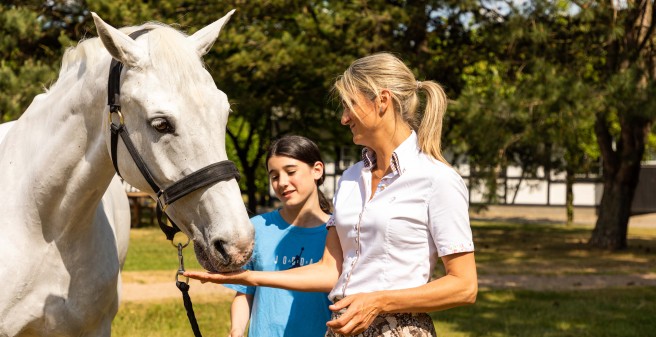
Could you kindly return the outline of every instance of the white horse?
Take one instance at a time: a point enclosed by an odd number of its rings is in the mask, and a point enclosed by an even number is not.
[[[117,30],[93,15],[99,37],[83,41],[65,53],[58,80],[46,93],[38,95],[9,131],[0,145],[0,254],[3,261],[0,276],[4,284],[0,296],[0,336],[108,336],[117,310],[121,243],[126,233],[114,234],[108,220],[122,216],[115,208],[125,210],[125,201],[100,200],[116,174],[112,162],[110,124],[119,123],[107,106],[109,66],[113,57],[124,65],[120,78],[122,113],[120,122],[128,128],[136,150],[147,166],[157,186],[167,187],[212,163],[227,161],[225,134],[229,105],[226,95],[217,88],[212,78],[202,64],[201,57],[210,49],[232,12],[189,37],[166,25],[153,24]],[[168,206],[166,213],[193,242],[197,258],[204,268],[215,271],[235,270],[246,263],[252,252],[253,232],[236,180],[230,179],[204,186],[186,195]],[[119,140],[116,157],[120,173],[127,182],[154,197],[159,197],[137,167],[124,142]],[[126,34],[146,28],[148,32],[133,39]]]

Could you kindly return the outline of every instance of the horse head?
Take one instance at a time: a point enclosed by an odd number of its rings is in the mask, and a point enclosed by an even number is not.
[[[165,25],[153,24],[119,30],[106,23],[93,12],[93,16],[100,39],[111,56],[124,65],[119,78],[121,108],[120,123],[127,129],[135,150],[143,160],[154,183],[163,190],[190,175],[214,163],[228,162],[225,146],[225,132],[230,107],[226,94],[219,90],[209,72],[204,68],[201,58],[210,50],[222,27],[235,10],[222,18],[189,36]],[[193,242],[197,259],[204,268],[211,271],[228,271],[238,269],[249,260],[252,252],[254,232],[244,205],[237,181],[233,177],[195,189],[167,206],[165,212]],[[127,182],[141,190],[149,192],[154,199],[161,200],[161,195],[144,176],[124,142],[118,141],[115,157],[118,171]],[[111,155],[110,125],[118,118],[108,113],[104,127],[107,131],[106,144]],[[127,34],[141,29],[145,31],[137,37]]]

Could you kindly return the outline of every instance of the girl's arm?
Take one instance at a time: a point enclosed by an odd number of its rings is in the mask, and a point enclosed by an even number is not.
[[[443,256],[442,260],[446,271],[446,275],[419,287],[407,289],[381,291],[351,295],[330,306],[330,310],[337,311],[343,308],[348,308],[346,312],[336,320],[329,321],[327,324],[334,332],[346,335],[357,334],[365,330],[373,321],[377,314],[407,312],[414,313],[438,311],[458,306],[475,303],[478,286],[474,255],[473,251]]]
[[[250,318],[253,299],[254,295],[237,292],[233,300],[231,307],[231,326],[230,333],[229,337],[243,337]]]
[[[319,262],[301,267],[288,270],[270,272],[243,270],[226,273],[193,272],[189,271],[184,273],[184,275],[204,282],[210,282],[224,284],[238,284],[254,286],[264,286],[292,290],[314,292],[327,292],[331,291],[338,279],[341,272],[343,257],[338,235],[334,227],[329,227],[323,257]]]

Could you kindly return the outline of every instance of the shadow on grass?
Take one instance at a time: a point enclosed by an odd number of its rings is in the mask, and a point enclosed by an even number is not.
[[[642,274],[656,271],[656,264],[649,262],[656,260],[656,229],[646,230],[638,234],[633,234],[628,237],[629,249],[612,252],[592,249],[586,244],[592,229],[581,227],[570,227],[562,225],[527,223],[498,223],[477,221],[472,223],[476,253],[476,257],[479,273],[546,275],[583,274],[589,275],[612,274]]]
[[[653,336],[656,329],[656,288],[652,287],[638,288],[612,289],[581,291],[551,292],[517,291],[480,291],[476,305],[457,308],[431,314],[440,337],[489,336],[555,337],[576,336],[614,337]]]

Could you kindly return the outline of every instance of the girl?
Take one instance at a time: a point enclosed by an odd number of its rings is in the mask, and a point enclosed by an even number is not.
[[[253,217],[251,220],[255,228],[255,244],[252,261],[244,268],[256,271],[272,271],[287,270],[318,262],[322,256],[327,232],[325,224],[329,218],[330,204],[319,189],[324,179],[324,165],[317,145],[307,138],[299,136],[286,136],[273,142],[268,151],[266,162],[271,187],[282,203],[281,209]],[[323,336],[325,332],[325,324],[330,319],[329,301],[325,292],[321,293],[299,292],[263,287],[227,285],[238,292],[232,302],[231,315],[231,337],[243,336],[250,318],[249,337],[265,336],[269,337],[296,336]]]

